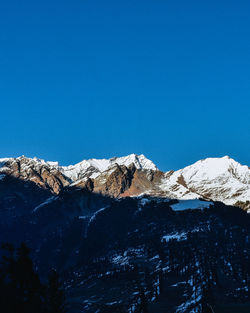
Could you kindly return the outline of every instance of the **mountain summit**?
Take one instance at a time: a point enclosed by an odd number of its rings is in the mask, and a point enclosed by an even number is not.
[[[73,181],[75,181],[85,177],[95,178],[103,172],[107,170],[115,164],[128,167],[134,164],[136,169],[143,170],[152,170],[156,171],[158,169],[154,163],[150,160],[146,158],[143,154],[139,155],[134,154],[130,154],[130,155],[122,157],[114,157],[110,159],[94,159],[84,160],[77,164],[63,167],[61,169],[65,176],[69,177]]]
[[[250,192],[250,168],[237,162],[231,158],[227,156],[220,158],[209,158],[198,161],[191,165],[177,171],[161,172],[154,163],[143,155],[132,154],[122,157],[114,157],[110,159],[92,159],[84,160],[74,165],[65,166],[61,166],[56,162],[49,162],[36,158],[27,158],[23,156],[16,158],[6,158],[0,159],[0,180],[2,181],[9,175],[24,180],[34,182],[44,189],[48,189],[57,194],[64,188],[70,186],[76,186],[80,188],[85,188],[91,182],[91,191],[115,197],[134,196],[142,194],[148,194],[152,196],[156,196],[172,198],[181,200],[203,198],[208,200],[219,201],[229,205],[236,205],[249,210]]]
[[[209,158],[202,160],[175,172],[169,172],[165,174],[165,180],[161,187],[166,192],[170,192],[172,191],[176,198],[187,199],[193,198],[196,196],[215,201],[221,201],[229,205],[234,205],[241,202],[246,202],[250,200],[250,170],[248,166],[244,166],[227,156],[220,158]]]
[[[235,312],[241,312],[242,303],[248,305],[250,280],[249,267],[250,232],[249,224],[250,215],[238,207],[248,210],[249,202],[250,169],[227,157],[201,160],[180,170],[163,172],[158,169],[155,164],[144,156],[132,154],[128,156],[101,160],[96,159],[84,160],[77,164],[64,167],[55,162],[49,162],[36,158],[21,157],[0,159],[0,231],[2,240],[16,244],[27,242],[32,250],[33,259],[36,267],[44,277],[52,266],[60,271],[69,307],[69,313],[142,312],[141,304],[143,300],[149,313],[171,312],[205,312],[202,307],[211,300],[217,304],[227,304],[237,300],[240,306]],[[232,204],[236,206],[227,205],[221,202]]]

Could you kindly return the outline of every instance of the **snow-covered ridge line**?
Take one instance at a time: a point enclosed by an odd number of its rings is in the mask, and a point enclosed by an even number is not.
[[[210,158],[204,159],[177,171],[169,171],[164,174],[163,172],[157,174],[157,178],[152,186],[152,178],[151,173],[142,184],[140,192],[143,194],[158,195],[168,198],[182,200],[198,199],[201,198],[214,201],[221,201],[228,205],[236,205],[240,206],[246,210],[250,209],[250,169],[247,165],[242,165],[226,155],[225,157],[219,158]],[[21,167],[21,171],[29,171],[31,167],[39,172],[43,166],[54,172],[55,170],[62,174],[71,185],[91,178],[96,179],[100,174],[104,173],[104,180],[109,177],[116,165],[123,165],[127,167],[134,165],[137,169],[142,170],[159,171],[154,163],[143,155],[131,154],[123,157],[116,157],[108,159],[92,159],[84,160],[74,165],[64,166],[60,166],[58,162],[51,162],[36,158],[27,158],[23,156],[16,158],[4,158],[0,159],[0,174],[8,173],[12,165],[19,160]],[[14,172],[16,167],[13,166]],[[129,196],[133,196],[132,192]]]
[[[226,156],[221,158],[209,158],[198,161],[195,163],[182,169],[172,173],[166,173],[166,178],[163,180],[161,188],[165,191],[171,191],[171,188],[175,186],[174,194],[177,199],[194,199],[198,197],[204,197],[216,201],[221,201],[229,205],[235,205],[238,201],[243,202],[250,201],[250,169],[247,165],[242,165],[229,157]]]
[[[135,154],[131,154],[123,157],[115,157],[108,159],[92,159],[84,160],[74,165],[64,166],[60,166],[58,162],[47,161],[40,159],[36,157],[32,158],[26,158],[25,156],[21,156],[16,158],[4,158],[0,159],[0,168],[4,166],[5,163],[17,160],[21,161],[23,159],[27,160],[27,162],[32,164],[48,166],[49,168],[53,168],[58,170],[64,174],[65,176],[69,178],[74,182],[85,177],[95,178],[101,173],[107,170],[115,164],[129,166],[134,164],[137,169],[141,169],[152,170],[156,171],[158,169],[154,163],[150,160],[146,158],[143,154],[139,155]]]
[[[0,158],[0,169],[2,165],[3,167],[5,163],[17,160],[18,161],[20,161],[24,159],[29,160],[27,161],[35,163],[37,164],[46,165],[50,167],[59,167],[59,163],[58,162],[50,161],[46,161],[42,159],[36,158],[38,157],[30,158],[24,156],[20,156],[15,158],[14,157],[4,158]]]
[[[140,155],[135,154],[131,154],[126,156],[120,157],[113,157],[109,159],[95,159],[95,158],[84,160],[80,162],[73,165],[63,166],[59,165],[59,162],[55,161],[46,161],[42,159],[36,157],[32,158],[21,156],[16,158],[12,157],[6,158],[0,158],[0,168],[5,163],[9,161],[20,160],[25,159],[38,164],[45,165],[66,171],[69,171],[79,169],[84,169],[89,166],[95,167],[98,171],[102,172],[107,170],[111,165],[115,164],[128,166],[134,163],[137,169],[142,169],[159,170],[156,165],[142,154]],[[228,156],[209,158],[200,160],[191,165],[179,170],[173,172],[176,173],[190,172],[190,177],[200,172],[200,178],[203,178],[206,174],[206,178],[210,179],[214,178],[220,174],[230,170],[236,169],[244,176],[250,169],[247,165],[242,165],[233,159]],[[250,183],[250,179],[249,175],[246,175],[246,183]],[[165,173],[169,173],[168,171]]]
[[[127,166],[134,164],[137,169],[158,170],[158,169],[154,163],[143,155],[130,154],[130,155],[122,157],[115,157],[108,159],[92,159],[84,160],[74,165],[64,166],[60,168],[64,174],[66,176],[70,178],[75,181],[81,177],[81,172],[88,172],[88,177],[93,178],[97,177],[101,173],[107,170],[115,164]]]

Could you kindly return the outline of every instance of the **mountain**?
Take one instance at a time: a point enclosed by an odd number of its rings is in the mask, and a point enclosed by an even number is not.
[[[46,162],[37,158],[27,158],[22,156],[17,158],[4,158],[0,159],[0,181],[4,181],[6,177],[11,176],[19,179],[25,181],[33,182],[44,189],[48,189],[58,194],[60,190],[65,186],[69,185],[70,183],[69,179],[61,172],[59,168],[58,163],[54,162]]]
[[[64,175],[68,177],[73,181],[76,181],[86,177],[91,178],[96,178],[101,173],[106,171],[110,168],[116,164],[122,166],[128,167],[133,164],[135,165],[136,169],[143,170],[151,170],[155,171],[158,170],[156,166],[152,161],[148,159],[143,155],[132,154],[124,157],[116,157],[109,159],[94,159],[84,160],[76,165],[72,165],[60,168]]]
[[[209,203],[198,200],[183,200],[179,202],[172,200],[159,200],[159,198],[140,197],[120,199],[97,211],[89,221],[86,227],[85,237],[80,248],[75,247],[80,259],[79,264],[71,271],[66,280],[66,285],[71,305],[75,312],[125,312],[174,313],[211,312],[204,309],[207,303],[212,306],[215,312],[249,312],[249,292],[250,274],[249,233],[250,216],[242,210],[224,205],[220,203]],[[145,308],[140,307],[143,301]]]
[[[87,181],[91,182],[93,192],[115,197],[134,196],[145,194],[182,200],[201,198],[214,201],[220,201],[230,205],[236,205],[246,210],[250,209],[250,170],[248,166],[244,166],[227,156],[220,158],[207,158],[177,171],[169,171],[164,173],[158,169],[154,163],[143,155],[132,154],[124,157],[117,157],[109,159],[94,159],[84,160],[75,165],[65,166],[59,166],[58,162],[47,162],[36,158],[32,159],[24,157],[14,158],[0,159],[0,176],[3,181],[6,174],[19,178],[26,181],[33,181],[44,189],[48,189],[57,194],[67,186],[75,186],[79,188],[84,188]]]
[[[227,157],[205,159],[178,171],[161,172],[146,156],[133,154],[126,157],[99,160],[93,159],[81,162],[75,165],[63,167],[56,162],[48,162],[36,158],[32,159],[24,157],[0,159],[0,225],[1,241],[19,244],[24,240],[32,250],[32,257],[39,272],[44,280],[50,268],[57,268],[63,280],[70,313],[86,312],[161,313],[165,312],[176,313],[208,312],[208,304],[216,312],[249,312],[250,293],[250,215],[242,209],[228,204],[236,204],[247,209],[249,198],[249,168]]]
[[[180,199],[190,199],[198,197],[215,201],[221,201],[229,205],[241,205],[245,204],[246,208],[248,208],[250,197],[250,169],[248,166],[244,166],[227,156],[220,158],[209,158],[202,160],[175,172],[166,172],[161,188],[167,193],[171,193],[171,196]]]

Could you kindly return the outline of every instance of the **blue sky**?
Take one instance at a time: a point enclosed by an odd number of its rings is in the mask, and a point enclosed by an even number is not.
[[[69,1],[18,1],[0,1],[0,130],[1,138],[0,157],[26,155],[30,157],[36,156],[48,160],[56,160],[65,165],[87,158],[119,156],[131,153],[144,154],[151,159],[163,170],[181,168],[204,157],[229,155],[242,163],[250,165],[250,34],[250,1],[97,1],[93,0]]]

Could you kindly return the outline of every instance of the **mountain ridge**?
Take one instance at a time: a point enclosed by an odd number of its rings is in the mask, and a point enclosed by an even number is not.
[[[176,171],[170,171],[164,172],[160,171],[154,163],[143,155],[132,154],[122,157],[115,157],[108,159],[92,159],[84,160],[74,165],[64,166],[60,166],[58,162],[45,161],[37,158],[27,158],[23,156],[16,158],[4,158],[0,159],[0,180],[4,179],[5,175],[9,174],[24,180],[30,180],[44,188],[48,188],[57,194],[65,187],[73,185],[80,188],[85,187],[88,180],[91,180],[93,187],[92,191],[115,197],[137,196],[141,194],[145,194],[181,200],[185,200],[202,198],[208,200],[223,202],[228,205],[237,205],[247,210],[250,209],[250,169],[247,165],[243,165],[228,156],[217,158],[208,158],[200,160],[190,165]]]
[[[159,305],[164,307],[164,311],[189,313],[201,310],[204,301],[208,301],[207,290],[215,303],[227,304],[233,299],[237,304],[249,303],[249,254],[250,240],[249,223],[250,215],[237,207],[226,205],[221,202],[203,201],[220,197],[227,201],[233,194],[234,186],[245,189],[238,198],[244,199],[244,192],[248,191],[248,169],[235,161],[227,158],[217,160],[206,159],[178,171],[163,172],[131,163],[137,157],[133,156],[120,162],[108,161],[108,169],[104,165],[99,175],[93,163],[82,173],[83,177],[74,182],[63,174],[58,164],[24,157],[0,160],[0,210],[0,232],[4,242],[12,242],[17,245],[24,240],[32,250],[32,256],[36,267],[43,277],[52,266],[59,271],[63,281],[70,313],[77,313],[81,311],[88,313],[127,312],[140,312],[141,299],[146,299],[149,313],[160,313]],[[90,178],[94,171],[98,176]]]

